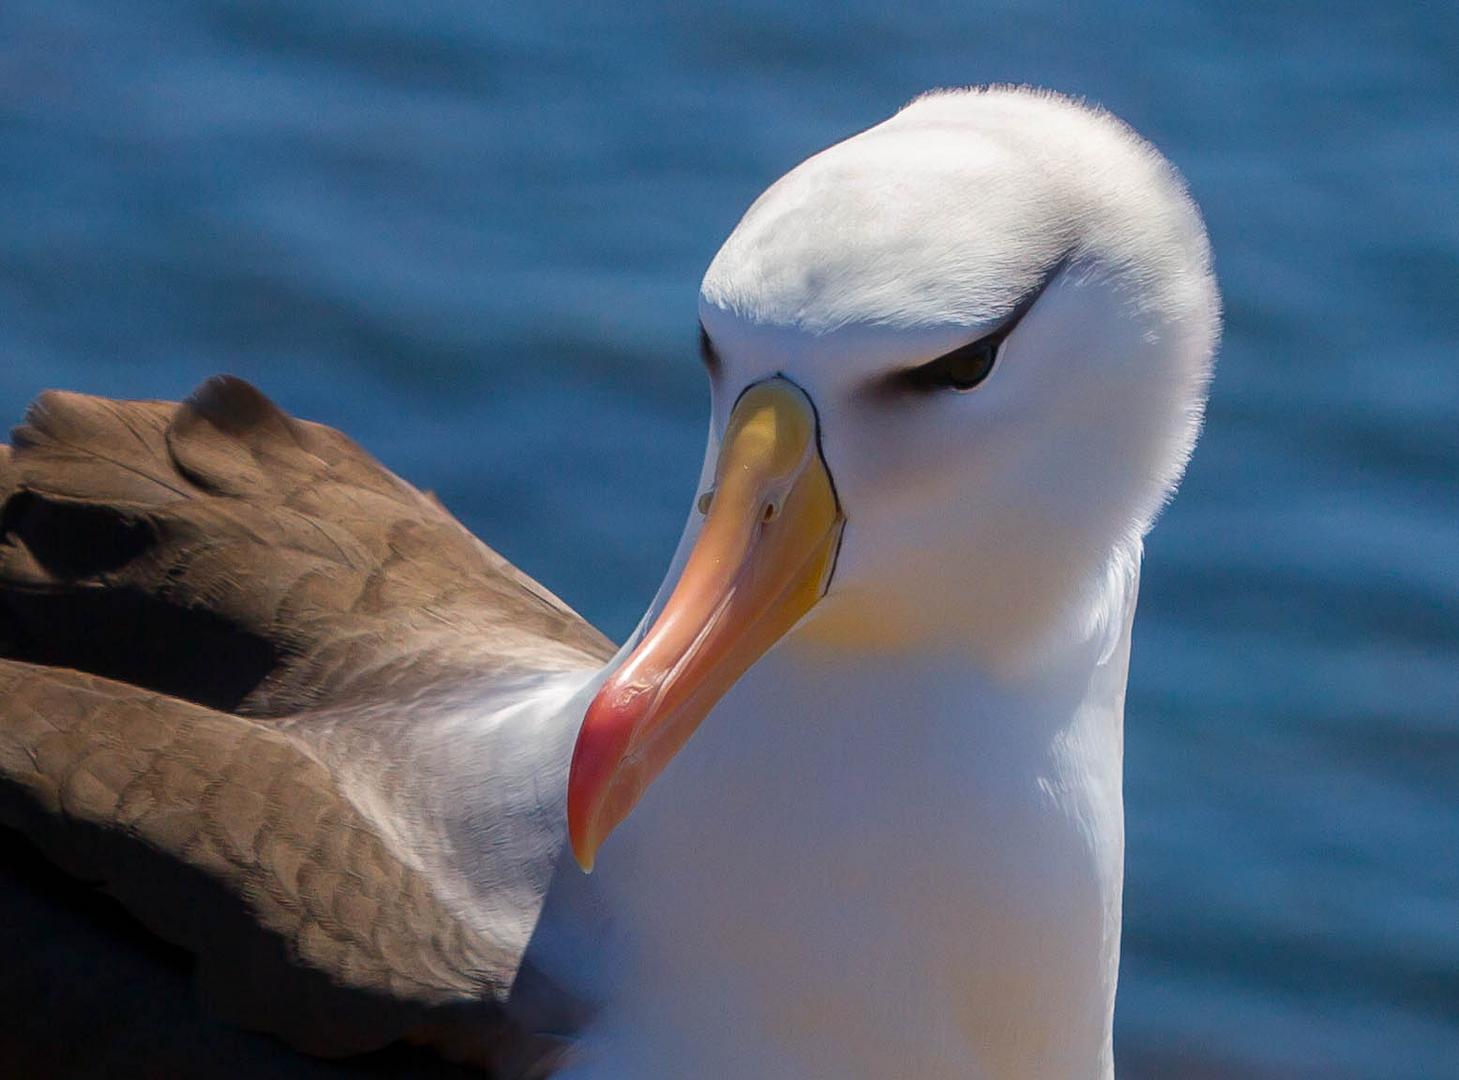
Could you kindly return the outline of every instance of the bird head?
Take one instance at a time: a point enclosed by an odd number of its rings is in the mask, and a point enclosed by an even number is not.
[[[1011,678],[1085,624],[1112,557],[1133,550],[1178,482],[1199,430],[1219,325],[1219,305],[1204,228],[1177,172],[1159,153],[1112,116],[1049,93],[994,88],[929,94],[886,121],[804,161],[758,198],[714,257],[700,291],[700,350],[712,386],[711,434],[700,486],[678,557],[639,638],[593,699],[578,737],[569,779],[569,831],[579,863],[590,868],[598,848],[741,673],[783,639],[839,653],[956,650],[981,667]]]

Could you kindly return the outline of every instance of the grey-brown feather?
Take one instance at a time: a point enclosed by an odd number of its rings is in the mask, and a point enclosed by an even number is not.
[[[601,666],[614,647],[566,606],[481,543],[431,498],[390,473],[337,431],[289,417],[239,379],[217,378],[180,405],[48,393],[35,402],[0,463],[0,820],[21,830],[67,871],[102,884],[152,930],[196,955],[200,984],[225,1016],[319,1054],[351,1054],[406,1037],[514,1075],[548,1067],[556,1044],[519,1029],[503,1010],[522,957],[460,911],[460,901],[371,814],[363,784],[400,782],[388,771],[353,770],[345,780],[328,753],[382,741],[327,734],[357,715],[384,729],[411,724],[410,704],[451,687],[518,674]]]

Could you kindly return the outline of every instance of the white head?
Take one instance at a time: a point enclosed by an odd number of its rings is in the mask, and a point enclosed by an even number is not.
[[[574,765],[574,841],[587,857],[734,678],[798,618],[797,636],[843,650],[959,650],[986,668],[1011,673],[1068,629],[1081,626],[1113,560],[1130,555],[1180,477],[1199,428],[1220,318],[1203,225],[1173,166],[1117,119],[1053,94],[994,88],[927,94],[884,122],[811,158],[773,185],[755,202],[714,259],[701,286],[700,312],[715,401],[705,483],[721,485],[701,535],[690,522],[695,552],[653,631],[606,686],[586,721]],[[801,408],[808,407],[838,515],[828,533],[825,492],[805,496],[821,510],[797,511],[798,470],[807,467]],[[781,415],[777,448],[742,451],[744,414]],[[742,474],[750,488],[729,490]]]
[[[806,390],[820,415],[824,453],[848,519],[835,577],[807,628],[854,644],[860,640],[1020,651],[1064,618],[1102,572],[1114,548],[1140,538],[1179,479],[1199,428],[1218,327],[1218,301],[1202,222],[1173,167],[1118,119],[1049,93],[996,88],[927,94],[885,122],[804,162],[760,196],[716,256],[701,286],[701,318],[720,364],[714,380],[716,424],[746,385],[779,371]],[[1000,345],[992,371],[974,390],[902,388],[888,378],[997,330],[1035,293],[1035,301]]]

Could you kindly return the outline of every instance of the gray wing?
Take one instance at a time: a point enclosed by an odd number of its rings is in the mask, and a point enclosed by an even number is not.
[[[53,392],[36,401],[0,462],[0,819],[21,831],[67,872],[104,887],[152,931],[195,956],[199,984],[215,1010],[240,1025],[278,1034],[299,1048],[325,1055],[355,1054],[404,1038],[515,1075],[551,1058],[552,1045],[515,1030],[500,1006],[512,989],[517,961],[453,913],[452,904],[359,808],[356,798],[292,732],[310,713],[409,700],[451,679],[602,663],[612,646],[568,608],[470,535],[434,501],[387,471],[337,431],[289,418],[244,382],[220,377],[183,403],[121,402]]]

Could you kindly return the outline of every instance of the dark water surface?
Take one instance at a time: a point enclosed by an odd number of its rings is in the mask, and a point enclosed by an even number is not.
[[[1451,3],[1025,3],[799,6],[765,2],[548,5],[429,0],[394,5],[325,0],[9,0],[0,7],[0,414],[8,423],[43,386],[171,398],[220,369],[252,378],[290,410],[343,427],[613,635],[626,633],[659,580],[697,476],[707,395],[693,350],[696,284],[716,246],[761,187],[811,152],[878,120],[926,87],[998,80],[1037,82],[1102,101],[1148,135],[1184,169],[1210,224],[1229,314],[1208,428],[1184,488],[1149,543],[1127,718],[1128,887],[1117,1045],[1125,1076],[1459,1077],[1459,134],[1459,7]]]

